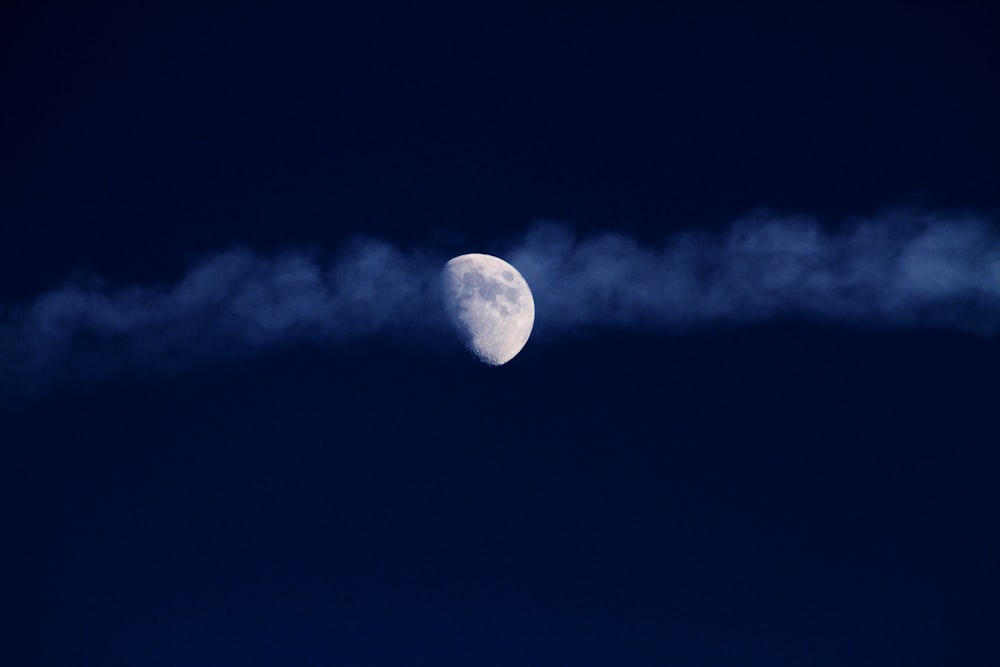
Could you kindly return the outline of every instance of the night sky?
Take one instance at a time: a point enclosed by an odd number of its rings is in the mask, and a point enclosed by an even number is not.
[[[1000,12],[989,3],[873,2],[860,4],[708,3],[699,8],[648,5],[482,7],[476,3],[84,3],[6,2],[0,10],[0,624],[0,663],[13,666],[422,665],[1000,665]],[[445,259],[465,252],[497,253],[520,268],[536,296],[535,330],[523,351],[503,367],[480,364],[447,326],[434,280]]]

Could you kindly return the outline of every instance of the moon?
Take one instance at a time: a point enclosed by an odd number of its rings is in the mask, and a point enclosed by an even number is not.
[[[470,351],[484,363],[494,366],[505,364],[518,354],[529,338],[534,323],[534,301],[528,284],[519,272],[509,263],[492,255],[472,253],[455,257],[447,262],[442,272],[442,286],[446,311]]]

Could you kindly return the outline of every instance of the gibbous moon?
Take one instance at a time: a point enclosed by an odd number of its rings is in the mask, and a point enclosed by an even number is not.
[[[528,284],[514,267],[495,256],[473,253],[456,257],[447,262],[442,273],[443,293],[446,310],[471,352],[485,363],[495,366],[505,364],[520,352],[530,336],[534,318],[534,302]]]

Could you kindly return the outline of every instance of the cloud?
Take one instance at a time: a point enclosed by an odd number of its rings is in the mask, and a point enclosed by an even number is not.
[[[683,330],[692,327],[758,322],[779,317],[841,322],[871,327],[943,327],[984,335],[1000,333],[1000,232],[996,223],[977,216],[895,212],[848,222],[832,230],[809,218],[760,214],[737,221],[721,234],[679,233],[653,245],[616,232],[578,236],[568,224],[540,223],[500,254],[520,270],[531,286],[536,302],[535,336],[552,339],[571,331],[608,328]],[[417,340],[441,340],[444,325],[437,280],[447,255],[403,250],[378,240],[355,241],[329,261],[308,253],[287,253],[269,257],[241,248],[204,258],[173,286],[115,286],[98,281],[70,283],[21,306],[0,306],[0,396],[33,392],[53,381],[73,377],[98,377],[125,369],[154,373],[167,372],[209,359],[248,355],[262,349],[304,341],[348,340],[362,336],[393,333]]]
[[[308,253],[286,253],[271,258],[241,248],[210,256],[192,267],[182,279],[172,286],[117,287],[98,281],[71,283],[41,296],[25,307],[0,309],[0,397],[34,393],[56,380],[102,377],[125,369],[154,374],[182,369],[206,359],[244,356],[261,349],[307,340],[342,340],[394,330],[416,333],[441,326],[437,277],[443,260],[415,252],[407,254],[382,241],[367,240],[353,242],[340,254],[327,263]]]
[[[653,247],[614,232],[578,238],[565,224],[542,224],[527,233],[523,240],[510,249],[508,260],[522,272],[535,294],[538,330],[551,333],[590,327],[626,327],[680,329],[696,325],[757,322],[778,317],[793,317],[879,327],[941,327],[988,335],[1000,332],[1000,233],[995,225],[977,217],[903,213],[892,213],[873,218],[850,221],[833,231],[808,218],[760,214],[737,221],[723,234],[680,233]]]

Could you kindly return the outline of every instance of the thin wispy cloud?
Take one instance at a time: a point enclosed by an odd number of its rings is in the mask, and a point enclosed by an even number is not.
[[[98,378],[124,369],[156,373],[182,369],[207,359],[245,356],[259,350],[307,340],[339,341],[395,330],[411,333],[440,326],[437,280],[441,259],[416,252],[405,253],[383,241],[353,241],[342,253],[325,260],[306,252],[266,256],[242,248],[211,255],[195,265],[175,285],[115,286],[97,281],[69,283],[30,302],[0,311],[0,396],[34,392],[51,382],[71,377]]]
[[[579,235],[565,224],[540,223],[496,251],[520,270],[532,288],[536,305],[535,337],[553,340],[566,333],[590,329],[627,328],[681,331],[685,328],[758,322],[777,317],[839,322],[870,327],[940,327],[984,335],[1000,333],[1000,225],[980,216],[897,212],[826,227],[811,219],[760,214],[737,221],[721,234],[679,233],[651,245],[617,233]],[[159,374],[214,358],[238,356],[302,341],[342,341],[379,334],[394,334],[417,341],[439,341],[446,332],[439,290],[439,271],[449,256],[443,252],[405,251],[381,240],[355,241],[330,259],[303,252],[268,256],[239,248],[204,258],[173,285],[117,286],[97,281],[69,283],[30,302],[0,307],[0,396],[31,393],[65,377],[97,377],[126,369]]]
[[[760,214],[737,221],[723,234],[680,233],[652,246],[616,233],[577,237],[567,225],[543,224],[528,233],[507,258],[523,273],[535,293],[538,327],[543,331],[563,331],[587,326],[612,327],[680,328],[697,324],[755,322],[777,317],[798,317],[880,327],[944,327],[991,336],[1000,330],[1000,229],[981,217],[904,213],[893,213],[849,222],[831,230],[808,218]]]

